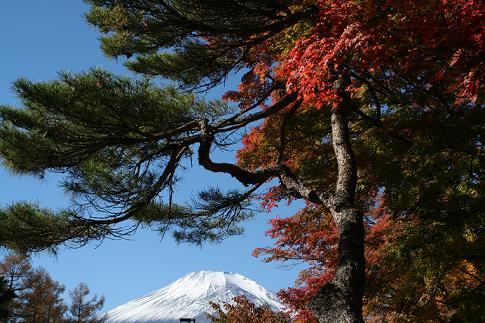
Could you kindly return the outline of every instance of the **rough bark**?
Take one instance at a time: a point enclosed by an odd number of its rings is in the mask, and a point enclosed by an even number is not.
[[[198,163],[211,172],[227,173],[245,185],[260,184],[274,177],[278,177],[281,183],[290,194],[297,198],[303,198],[314,203],[328,206],[339,231],[339,263],[334,279],[329,283],[323,286],[310,305],[320,322],[363,322],[362,315],[362,304],[365,266],[364,255],[364,230],[362,213],[354,205],[354,201],[357,178],[357,170],[355,158],[351,146],[347,115],[348,111],[351,107],[349,94],[346,89],[350,81],[349,75],[342,74],[337,82],[336,87],[341,100],[337,107],[332,109],[331,123],[332,131],[332,140],[338,168],[338,175],[335,192],[330,197],[308,188],[286,167],[281,163],[267,168],[254,171],[250,171],[233,164],[213,162],[210,157],[211,148],[217,128],[209,125],[207,120],[199,120],[200,138],[198,153]],[[295,101],[296,97],[293,93],[280,102],[271,111],[277,111]],[[247,122],[254,121],[251,116]],[[264,110],[264,118],[268,112]],[[224,123],[217,126],[225,126]],[[260,117],[259,113],[254,115]]]
[[[314,310],[319,322],[363,322],[362,313],[362,302],[365,274],[364,247],[364,235],[363,216],[354,206],[354,200],[357,177],[357,169],[354,155],[352,150],[348,125],[347,114],[350,104],[350,99],[348,94],[345,90],[349,82],[349,78],[344,75],[338,81],[337,88],[341,101],[332,111],[331,119],[332,133],[332,140],[338,168],[338,176],[335,193],[328,200],[328,206],[339,231],[338,266],[334,279],[330,282],[323,286],[312,301],[310,307]]]

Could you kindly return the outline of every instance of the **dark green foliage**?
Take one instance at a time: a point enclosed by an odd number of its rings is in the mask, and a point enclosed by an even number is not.
[[[72,211],[63,211],[55,212],[45,209],[41,209],[34,205],[26,203],[17,203],[0,211],[0,246],[15,250],[21,253],[26,253],[34,251],[48,250],[54,252],[59,244],[65,243],[69,241],[76,245],[83,245],[92,239],[101,239],[110,231],[109,227],[101,225],[93,226],[89,226],[89,221],[85,221]]]
[[[10,312],[9,305],[14,298],[15,298],[15,294],[14,291],[7,287],[6,281],[5,280],[3,276],[0,276],[0,319],[3,320],[8,319],[10,316]]]
[[[393,214],[389,232],[390,238],[379,262],[367,265],[370,275],[367,293],[371,310],[388,314],[394,311],[411,321],[438,313],[455,321],[473,321],[472,317],[480,317],[479,295],[483,293],[483,261],[485,246],[484,232],[485,224],[483,182],[480,177],[485,170],[485,161],[483,157],[483,145],[485,116],[482,107],[463,106],[456,110],[435,108],[431,109],[410,109],[406,107],[393,106],[383,116],[383,121],[391,125],[403,138],[384,137],[382,130],[370,130],[362,138],[362,144],[355,144],[358,154],[369,154],[371,173],[376,174],[385,188],[386,213]]]
[[[465,286],[462,287],[460,292],[457,296],[451,297],[450,301],[449,306],[458,310],[453,316],[450,321],[454,323],[465,322],[481,322],[485,321],[485,308],[480,300],[485,299],[485,287],[482,281],[477,288],[468,288]]]
[[[0,152],[10,161],[9,166],[15,171],[41,174],[45,168],[62,171],[89,160],[106,161],[107,167],[118,168],[124,157],[133,161],[139,160],[145,155],[170,156],[170,149],[154,142],[163,138],[164,133],[199,116],[203,103],[197,102],[195,96],[188,94],[181,94],[172,88],[155,88],[145,81],[135,81],[115,76],[102,70],[94,70],[90,72],[77,75],[62,73],[60,81],[41,83],[36,83],[25,80],[18,80],[13,86],[27,108],[20,110],[10,107],[0,107],[0,117],[4,121],[0,133]],[[132,147],[137,150],[131,150],[126,147]]]
[[[237,191],[231,191],[224,193],[217,189],[209,189],[199,193],[199,198],[194,201],[190,213],[177,219],[177,224],[180,229],[174,232],[174,236],[177,241],[187,241],[192,243],[201,244],[205,241],[219,241],[228,236],[240,234],[243,232],[242,228],[236,225],[240,222],[247,219],[253,215],[251,211],[251,206],[248,200],[251,196],[247,193],[241,193]]]
[[[134,219],[133,228],[139,223],[148,224],[163,232],[173,224],[191,233],[176,232],[177,239],[201,243],[203,238],[218,240],[224,236],[240,233],[236,223],[251,215],[245,211],[249,194],[228,193],[226,197],[214,190],[200,196],[203,203],[193,207],[172,205],[172,187],[177,179],[175,172],[182,159],[191,157],[192,151],[190,146],[200,141],[198,122],[203,120],[224,125],[223,119],[231,110],[221,102],[204,102],[192,95],[170,88],[159,88],[146,81],[134,81],[99,70],[76,75],[64,73],[58,81],[41,83],[18,80],[14,86],[25,106],[24,110],[0,105],[0,152],[7,166],[15,172],[42,175],[46,172],[64,172],[64,188],[74,202],[72,209],[58,212],[43,210],[29,204],[17,204],[0,212],[0,245],[24,252],[48,249],[54,251],[56,246],[69,241],[81,246],[92,239],[101,239],[109,235],[118,236],[131,231],[128,227],[118,228],[113,225],[129,219]],[[90,217],[92,211],[106,215],[104,219]],[[193,232],[190,226],[196,226]]]
[[[220,83],[234,67],[236,58],[222,56],[217,52],[201,45],[191,44],[186,47],[181,49],[177,49],[172,53],[145,54],[136,58],[136,60],[127,62],[126,64],[128,68],[138,73],[151,76],[160,76],[177,81],[184,87],[188,88],[201,87],[208,87]],[[236,52],[232,56],[237,57]]]
[[[148,75],[158,75],[176,80],[189,87],[210,87],[221,82],[232,69],[242,68],[251,48],[259,44],[290,26],[312,17],[312,7],[293,13],[287,8],[296,1],[261,1],[257,0],[237,1],[210,0],[206,1],[182,0],[170,1],[146,0],[124,1],[98,0],[86,0],[93,7],[87,15],[88,21],[99,28],[106,35],[101,38],[103,51],[111,56],[125,56],[140,55],[132,62],[128,63],[129,68]],[[207,36],[211,36],[209,44]]]
[[[253,215],[249,201],[251,197],[249,193],[241,193],[237,191],[231,191],[224,193],[217,189],[209,189],[199,193],[198,198],[193,200],[192,205],[160,204],[152,203],[146,208],[144,212],[133,217],[133,219],[141,223],[164,233],[168,228],[171,225],[177,228],[173,233],[175,239],[179,242],[188,242],[200,245],[204,242],[208,241],[217,242],[228,236],[241,234],[243,230],[238,225],[240,222],[247,219]]]
[[[277,173],[273,171],[251,173],[226,163],[217,164],[210,160],[211,146],[225,145],[230,133],[281,109],[295,101],[297,95],[290,95],[270,110],[249,114],[258,104],[247,110],[239,112],[218,101],[205,102],[193,95],[169,87],[163,88],[153,85],[147,80],[131,80],[100,70],[93,70],[80,74],[61,73],[58,81],[38,83],[22,80],[15,82],[14,87],[23,104],[23,109],[0,105],[0,154],[6,166],[16,173],[43,176],[47,171],[64,173],[63,186],[73,202],[71,209],[56,212],[41,210],[29,204],[15,205],[2,211],[0,245],[24,252],[48,249],[54,251],[59,244],[72,243],[82,245],[93,239],[102,239],[108,236],[122,237],[141,224],[156,228],[163,233],[172,226],[178,226],[174,233],[177,240],[201,243],[205,240],[218,241],[223,237],[242,232],[237,223],[251,215],[252,211],[247,201],[257,187]],[[288,27],[312,18],[314,8],[292,11],[288,9],[293,1],[111,1],[92,0],[87,20],[102,31],[102,49],[110,56],[135,55],[135,60],[128,62],[130,68],[148,76],[161,76],[175,80],[185,87],[211,87],[222,81],[228,73],[250,63],[249,50]],[[211,171],[229,173],[245,185],[256,185],[245,192],[223,193],[215,189],[199,195],[201,201],[188,205],[173,205],[172,200],[173,185],[177,182],[177,171],[185,159],[191,158],[197,143],[199,163]],[[22,232],[11,231],[12,227],[22,227]],[[118,225],[132,219],[127,227]]]

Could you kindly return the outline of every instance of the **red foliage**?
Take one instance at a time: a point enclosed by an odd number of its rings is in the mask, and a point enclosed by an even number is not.
[[[286,219],[277,218],[270,221],[271,229],[266,233],[275,240],[274,246],[266,248],[258,248],[252,252],[254,256],[266,255],[265,261],[303,261],[309,264],[308,268],[300,272],[296,286],[280,291],[278,295],[284,303],[297,313],[296,318],[306,322],[314,322],[313,314],[306,309],[309,301],[323,285],[332,279],[337,265],[337,254],[338,232],[329,214],[322,219],[321,214],[323,210],[309,206],[295,215]],[[366,226],[366,248],[365,255],[367,264],[372,265],[379,262],[384,255],[384,248],[391,234],[396,234],[397,229],[392,223],[390,216],[387,212],[384,201],[380,197],[376,200],[377,204],[367,216],[375,222]]]
[[[244,76],[238,92],[228,92],[224,98],[239,102],[242,110],[264,96],[275,80],[286,82],[287,92],[298,92],[303,103],[299,110],[336,106],[340,99],[336,92],[338,77],[343,71],[350,74],[351,81],[347,91],[351,94],[357,94],[362,88],[377,79],[385,79],[387,90],[399,94],[409,86],[420,87],[420,92],[427,94],[437,92],[451,104],[474,104],[481,98],[484,81],[483,70],[485,23],[484,16],[485,2],[478,0],[414,0],[350,1],[316,0],[319,11],[318,22],[307,32],[295,42],[291,50],[278,55],[279,63],[275,62],[265,44],[261,45],[248,63],[250,71]],[[338,234],[330,216],[322,217],[324,211],[311,205],[290,218],[272,220],[268,235],[275,239],[274,247],[259,248],[254,251],[255,256],[266,255],[266,261],[287,260],[303,261],[309,263],[309,268],[301,272],[296,286],[279,292],[281,299],[299,313],[298,318],[305,322],[313,322],[312,314],[305,309],[310,299],[322,285],[331,280],[336,267]],[[386,209],[384,201],[369,193],[366,214],[372,223],[366,226],[366,261],[369,267],[376,265],[385,257],[386,247],[391,239],[400,233],[401,229],[391,218]],[[270,136],[278,131],[280,119],[274,118],[252,129],[243,139],[243,148],[238,153],[238,160],[246,163],[246,167],[254,169],[273,164],[276,160],[274,151],[267,147],[275,144],[275,139]],[[304,158],[311,159],[321,152],[306,148],[284,160],[296,171],[300,165],[296,160],[306,154]],[[283,197],[280,188],[273,188],[263,198],[263,207],[269,211]],[[378,280],[382,271],[376,270],[368,280],[370,286]],[[419,96],[413,96],[409,103],[411,108],[420,106]],[[272,102],[278,102],[280,93],[275,90]],[[405,128],[401,130],[404,135],[410,137]]]
[[[241,295],[234,298],[234,304],[225,304],[222,306],[216,303],[211,303],[211,305],[216,312],[208,317],[213,323],[238,323],[242,322],[265,323],[290,323],[290,318],[288,314],[281,312],[275,312],[268,306],[257,306],[251,302],[244,296]]]
[[[253,105],[253,103],[259,99],[263,99],[260,106],[264,108],[266,107],[264,99],[268,96],[268,93],[273,84],[272,79],[273,79],[271,66],[273,62],[273,57],[267,50],[265,43],[253,49],[246,59],[245,64],[249,71],[243,75],[237,91],[228,91],[223,95],[222,100],[229,101],[239,102],[239,107],[243,110]]]
[[[320,10],[320,19],[309,36],[299,40],[284,61],[277,75],[288,77],[287,88],[292,91],[298,91],[306,102],[310,102],[318,108],[324,105],[334,105],[339,101],[333,85],[339,70],[343,68],[364,73],[384,73],[388,76],[411,81],[418,79],[423,81],[428,89],[446,79],[446,90],[455,94],[457,103],[476,102],[480,87],[483,85],[483,69],[485,22],[483,15],[485,3],[479,0],[468,0],[442,1],[430,0],[417,1],[407,0],[367,1],[338,1],[322,0],[318,2]],[[361,84],[354,78],[349,90],[357,89]]]

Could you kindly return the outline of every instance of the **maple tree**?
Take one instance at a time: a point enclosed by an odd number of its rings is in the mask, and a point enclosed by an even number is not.
[[[384,287],[382,291],[369,290],[368,317],[380,312],[376,317],[414,320],[420,318],[458,319],[464,312],[451,304],[450,295],[468,294],[469,317],[480,317],[478,304],[471,306],[474,295],[481,295],[483,291],[479,257],[483,241],[477,237],[483,231],[482,210],[483,197],[477,194],[481,184],[479,176],[483,167],[481,125],[484,121],[480,103],[481,61],[479,57],[483,52],[483,5],[477,2],[386,2],[390,7],[368,7],[372,2],[329,2],[323,26],[295,47],[281,73],[290,75],[290,86],[301,91],[306,102],[338,108],[342,101],[335,89],[335,69],[342,65],[350,68],[351,77],[347,89],[353,98],[352,143],[359,165],[360,207],[369,217],[376,205],[371,202],[378,191],[383,189],[385,204],[393,218],[384,217],[368,228],[368,236],[381,226],[387,227],[386,247],[375,251],[372,246],[367,246],[367,263],[372,274],[369,278],[372,285]],[[269,261],[301,259],[311,263],[310,269],[302,272],[300,282],[305,286],[281,293],[282,298],[298,309],[305,309],[319,289],[335,275],[335,247],[334,232],[324,227],[314,230],[315,223],[321,226],[321,216],[317,215],[302,223],[302,216],[308,219],[308,210],[289,219],[273,221],[273,229],[268,233],[277,239],[276,247],[256,250],[256,254],[267,252]],[[246,136],[246,147],[239,153],[243,164],[260,167],[259,161],[278,148],[274,124],[265,123]],[[314,165],[325,145],[317,142],[310,147],[301,140],[288,149],[290,163],[313,179],[318,170]],[[451,290],[446,282],[453,271],[462,271],[467,263],[473,270],[461,274],[464,289]],[[467,57],[460,67],[454,66],[465,50],[459,48],[467,48]],[[269,194],[264,205],[270,205],[281,196]],[[286,124],[289,139],[299,126]],[[382,21],[368,12],[382,9]],[[314,138],[328,138],[329,132],[322,131]],[[444,238],[449,244],[445,250],[438,240]],[[391,30],[395,27],[395,33],[383,34],[376,30]],[[369,18],[367,27],[359,17]],[[418,252],[425,244],[427,252]],[[337,31],[328,26],[342,26]],[[406,230],[399,230],[404,220]],[[458,207],[462,213],[457,221]],[[317,250],[324,252],[319,259]],[[434,237],[423,241],[423,236]],[[403,266],[410,269],[403,273]],[[303,311],[302,315],[314,316]],[[423,47],[415,46],[423,41]],[[321,242],[329,244],[322,248]]]
[[[221,83],[232,71],[246,69],[238,90],[226,93],[223,100],[238,102],[239,109],[221,102],[205,102],[192,94],[155,86],[147,80],[135,81],[97,70],[77,75],[64,74],[59,81],[40,83],[19,80],[14,84],[27,109],[1,107],[0,152],[10,169],[23,173],[42,174],[47,170],[67,173],[66,190],[77,197],[78,207],[56,213],[27,204],[18,204],[0,212],[0,244],[24,250],[43,250],[64,243],[84,244],[93,239],[129,234],[115,225],[129,220],[163,230],[176,226],[175,238],[200,243],[240,232],[237,223],[250,216],[248,200],[258,196],[266,183],[275,178],[279,183],[265,194],[263,206],[269,208],[282,199],[304,199],[309,206],[291,220],[275,220],[273,235],[280,240],[275,248],[263,250],[279,260],[292,255],[317,263],[301,276],[310,289],[291,292],[288,297],[314,312],[320,322],[361,322],[365,280],[364,238],[367,225],[367,236],[377,238],[383,249],[367,248],[368,277],[388,277],[379,297],[393,296],[383,303],[399,310],[398,283],[430,281],[441,274],[432,268],[446,268],[446,286],[453,286],[456,269],[480,278],[480,256],[472,256],[481,244],[483,144],[483,56],[484,4],[480,1],[427,0],[423,1],[372,0],[356,1],[304,0],[297,1],[89,0],[92,7],[86,18],[103,32],[102,48],[109,56],[128,56],[127,67],[146,76],[169,78],[188,90],[208,89]],[[211,172],[227,173],[249,188],[243,191],[223,192],[215,188],[202,192],[194,205],[174,205],[171,199],[178,165],[195,150],[199,164]],[[211,158],[212,147],[228,145],[227,135],[258,122],[242,140],[244,148],[238,152],[238,164],[214,162]],[[461,246],[468,251],[450,258],[428,257],[437,253],[435,235],[449,237],[449,247]],[[420,243],[426,245],[409,274],[392,270],[398,263],[409,260]],[[437,303],[443,289],[441,284],[432,284],[422,295],[431,292],[425,305]],[[382,202],[389,215],[373,218],[372,214]],[[431,233],[428,243],[415,238],[424,232]],[[87,210],[100,212],[104,217],[90,217]],[[428,273],[414,275],[425,268]]]
[[[287,313],[273,311],[270,307],[266,305],[258,306],[247,299],[243,294],[233,299],[234,303],[232,304],[226,303],[222,306],[217,303],[210,303],[215,313],[207,315],[212,323],[231,323],[248,322],[261,323],[265,322],[272,323],[286,323],[290,322],[290,317]]]

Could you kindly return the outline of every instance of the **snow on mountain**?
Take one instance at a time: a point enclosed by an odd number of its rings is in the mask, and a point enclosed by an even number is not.
[[[112,310],[107,313],[109,323],[179,323],[179,318],[195,318],[197,323],[208,323],[209,321],[206,316],[208,312],[213,312],[209,302],[228,303],[236,296],[245,295],[249,300],[258,305],[266,304],[275,310],[283,310],[284,306],[279,302],[275,294],[249,279],[239,274],[224,272],[201,271],[188,274],[165,287],[140,298],[133,300]]]

